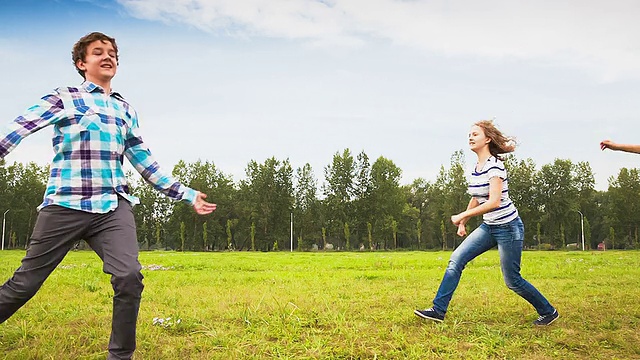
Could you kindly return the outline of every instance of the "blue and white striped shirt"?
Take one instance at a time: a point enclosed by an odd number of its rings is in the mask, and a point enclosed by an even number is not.
[[[485,202],[489,199],[489,187],[490,179],[494,177],[499,177],[503,179],[503,187],[499,207],[482,215],[484,222],[490,225],[494,225],[507,223],[518,217],[518,212],[515,206],[510,199],[508,193],[508,181],[506,169],[502,161],[492,156],[485,163],[480,171],[476,171],[475,166],[469,179],[468,193],[473,197],[481,204]]]
[[[49,125],[53,125],[52,143],[54,152],[49,179],[40,209],[51,204],[93,213],[105,213],[117,208],[119,195],[133,204],[139,203],[138,198],[129,194],[126,176],[123,170],[123,161],[125,156],[144,179],[164,194],[175,200],[185,200],[193,205],[197,192],[184,186],[171,177],[163,174],[139,135],[137,113],[116,91],[105,95],[104,88],[86,80],[80,87],[62,87],[42,97],[41,101],[33,106],[7,126],[0,130],[0,158],[3,158],[27,136]]]

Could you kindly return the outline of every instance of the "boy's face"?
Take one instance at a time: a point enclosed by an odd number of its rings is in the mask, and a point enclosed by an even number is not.
[[[84,60],[78,60],[77,64],[76,64],[79,69],[84,71],[85,79],[99,85],[109,81],[115,76],[117,68],[116,52],[112,45],[109,41],[97,40],[90,44],[87,48]]]

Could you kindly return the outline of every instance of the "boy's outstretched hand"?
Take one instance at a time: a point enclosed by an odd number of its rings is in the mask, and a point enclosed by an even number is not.
[[[199,192],[198,192],[196,196],[196,198],[193,207],[197,214],[202,215],[204,215],[209,214],[215,210],[216,210],[217,205],[213,203],[210,203],[204,200],[207,196],[206,194]]]

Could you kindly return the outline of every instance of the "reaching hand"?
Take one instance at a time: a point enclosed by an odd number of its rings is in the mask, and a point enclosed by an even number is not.
[[[615,150],[615,146],[616,144],[609,140],[604,140],[600,142],[600,146],[601,150],[610,149]]]
[[[193,207],[197,214],[202,215],[204,215],[209,214],[215,210],[216,210],[217,205],[216,204],[207,202],[204,200],[207,196],[206,194],[199,192],[198,191]]]

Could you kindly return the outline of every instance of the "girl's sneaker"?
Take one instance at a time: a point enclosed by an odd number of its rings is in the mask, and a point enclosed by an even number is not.
[[[545,326],[549,325],[555,321],[559,316],[559,314],[555,308],[553,313],[548,315],[543,315],[539,316],[539,318],[532,323],[535,325],[541,326]]]
[[[414,310],[414,314],[424,319],[427,319],[432,320],[438,322],[443,322],[444,318],[444,315],[439,314],[434,308],[428,308],[430,309],[420,310]]]

